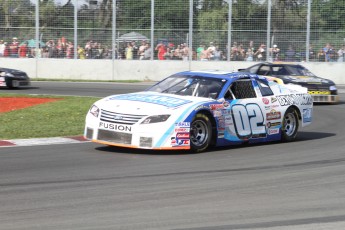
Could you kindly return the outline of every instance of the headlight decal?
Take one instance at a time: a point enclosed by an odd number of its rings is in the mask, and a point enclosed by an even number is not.
[[[89,111],[90,113],[91,114],[97,118],[98,118],[100,110],[97,106],[93,105],[92,105]]]
[[[144,119],[145,120],[140,123],[142,124],[150,124],[154,123],[165,122],[170,116],[170,114],[165,114],[161,115],[156,115],[150,116]]]

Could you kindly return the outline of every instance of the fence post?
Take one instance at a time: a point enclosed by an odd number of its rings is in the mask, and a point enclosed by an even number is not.
[[[267,32],[266,49],[266,61],[269,61],[270,59],[270,54],[269,50],[271,46],[270,41],[271,25],[271,9],[272,7],[271,0],[268,0],[268,7],[267,11],[268,9],[267,20]]]
[[[310,51],[309,53],[310,47],[310,27],[311,11],[311,0],[308,0],[308,4],[307,17],[307,25],[306,42],[306,62],[310,62],[309,61],[310,56],[309,58]]]
[[[151,56],[150,60],[154,60],[154,20],[155,12],[154,10],[155,4],[154,0],[151,0],[151,36],[150,34],[151,38],[151,48],[150,46],[152,53],[151,51]]]
[[[188,56],[189,62],[189,70],[191,70],[191,66],[193,54],[193,41],[192,43],[193,35],[193,0],[189,0],[189,31],[188,42],[189,52]]]
[[[232,31],[231,33],[232,27],[232,0],[228,0],[228,36],[227,47],[228,45],[227,50],[227,61],[230,61],[231,59],[231,41]]]

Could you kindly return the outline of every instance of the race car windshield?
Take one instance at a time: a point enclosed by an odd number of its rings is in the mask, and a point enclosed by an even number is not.
[[[220,79],[212,78],[207,78],[196,76],[186,76],[176,75],[168,78],[158,83],[147,90],[148,91],[152,91],[156,92],[173,94],[189,96],[212,98],[214,99],[217,98],[225,82]]]
[[[309,76],[314,77],[316,76],[307,69],[301,66],[286,66],[286,68],[290,74],[290,75],[295,76]]]

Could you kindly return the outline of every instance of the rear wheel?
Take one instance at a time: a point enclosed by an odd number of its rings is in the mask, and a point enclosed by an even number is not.
[[[190,140],[191,150],[194,152],[201,152],[207,149],[209,146],[211,142],[212,134],[212,126],[209,117],[203,114],[197,114],[194,118],[191,124],[190,133]]]
[[[282,140],[285,141],[294,141],[297,135],[299,123],[298,125],[298,117],[296,109],[292,108],[290,108],[285,112],[282,125]]]

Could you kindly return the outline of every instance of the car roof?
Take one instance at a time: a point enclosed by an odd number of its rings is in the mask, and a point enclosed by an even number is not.
[[[233,81],[240,79],[250,79],[248,78],[255,79],[261,79],[265,80],[267,79],[256,74],[254,74],[247,72],[233,72],[229,71],[213,70],[205,70],[203,71],[185,71],[177,73],[175,74],[180,75],[184,75],[193,76],[197,75],[197,76],[213,78],[221,79],[225,79]]]
[[[263,63],[259,63],[259,65],[264,65],[277,66],[275,65],[280,66],[301,66],[300,64],[291,62],[292,63],[286,62],[261,62]]]

